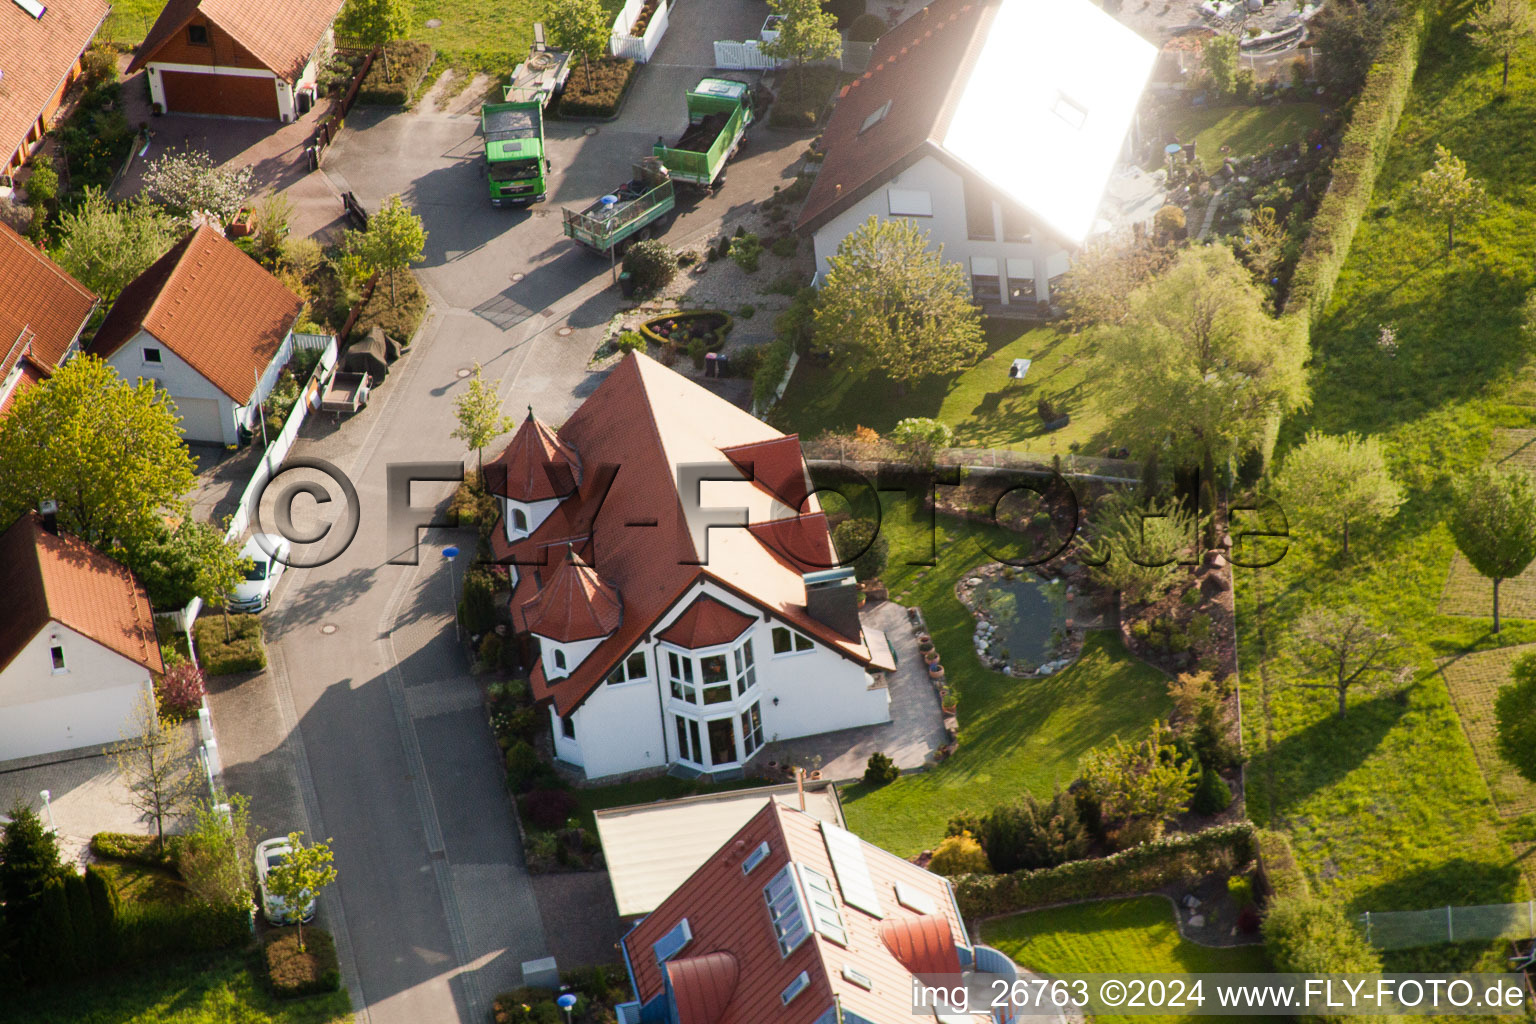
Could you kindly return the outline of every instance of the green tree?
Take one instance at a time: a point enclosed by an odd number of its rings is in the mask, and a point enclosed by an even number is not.
[[[1276,481],[1276,494],[1287,514],[1299,514],[1328,533],[1342,535],[1342,554],[1348,558],[1351,524],[1382,522],[1394,516],[1404,500],[1403,493],[1390,474],[1378,439],[1352,433],[1333,437],[1313,430],[1288,454]]]
[[[605,12],[599,0],[549,0],[542,19],[548,30],[548,42],[554,49],[567,51],[581,58],[589,90],[592,86],[590,62],[606,56],[610,44],[612,20]]]
[[[1449,526],[1458,548],[1478,572],[1492,581],[1493,613],[1493,631],[1496,635],[1501,629],[1499,599],[1501,581],[1522,573],[1536,558],[1536,485],[1525,470],[1480,467],[1458,486]]]
[[[92,909],[88,887],[83,876],[72,871],[67,871],[62,878],[68,906],[70,925],[73,942],[73,958],[81,970],[93,970],[103,965],[99,959],[101,946]]]
[[[1058,788],[1050,802],[1043,802],[1027,791],[1018,800],[996,807],[981,819],[977,835],[995,871],[1004,872],[1050,867],[1085,856],[1087,849],[1087,836],[1079,817],[1076,800],[1072,795]]]
[[[1495,700],[1495,714],[1497,725],[1496,741],[1499,754],[1514,767],[1521,776],[1532,782],[1536,782],[1536,656],[1526,654],[1514,663],[1511,674],[1511,682],[1500,689]]]
[[[336,19],[335,28],[337,33],[358,41],[368,48],[380,47],[384,60],[386,77],[390,76],[387,44],[406,37],[410,30],[412,15],[411,4],[406,0],[347,0]]]
[[[1124,846],[1160,837],[1167,822],[1185,810],[1194,791],[1198,777],[1198,767],[1191,759],[1180,759],[1173,748],[1173,734],[1161,721],[1155,722],[1147,738],[1137,743],[1126,743],[1117,736],[1108,744],[1089,751],[1080,762],[1081,779],[1099,806],[1104,824],[1116,833],[1118,844]]]
[[[804,65],[808,62],[833,59],[841,54],[841,38],[838,31],[836,15],[822,9],[821,0],[769,0],[769,10],[781,17],[778,37],[761,45],[762,53],[773,58],[790,60],[793,64],[792,74],[798,78]]]
[[[1086,555],[1090,576],[1098,584],[1119,593],[1127,604],[1142,604],[1156,600],[1173,585],[1182,558],[1189,564],[1197,534],[1196,519],[1177,501],[1151,501],[1143,505],[1135,500],[1118,496],[1100,503],[1093,520],[1094,540]]]
[[[178,858],[178,868],[188,887],[197,898],[212,906],[243,906],[248,904],[252,896],[253,831],[250,820],[248,797],[238,793],[224,794],[227,809],[203,800],[194,806],[195,824],[186,837]]]
[[[1501,96],[1507,88],[1511,57],[1522,41],[1536,32],[1536,23],[1528,0],[1489,0],[1468,18],[1469,35],[1476,46],[1502,62]]]
[[[147,269],[173,245],[181,231],[175,220],[154,204],[141,200],[120,204],[111,203],[99,188],[87,187],[80,203],[60,216],[57,229],[58,243],[50,255],[68,272],[101,297],[104,303],[111,303],[132,280]]]
[[[1172,260],[1172,249],[1153,245],[1122,245],[1103,243],[1093,243],[1082,248],[1074,257],[1060,285],[1052,294],[1063,306],[1068,326],[1075,331],[1120,323],[1130,314],[1130,296],[1165,270]]]
[[[978,309],[972,302],[962,266],[927,248],[927,234],[902,217],[883,221],[873,216],[845,237],[832,257],[814,320],[817,341],[845,363],[847,371],[859,373],[884,372],[898,383],[898,391],[929,376],[954,372],[975,360],[985,350]]]
[[[86,866],[84,875],[98,946],[97,962],[104,967],[115,963],[118,956],[118,897],[110,876],[95,864]]]
[[[1436,164],[1421,174],[1409,193],[1409,201],[1421,214],[1431,219],[1442,220],[1446,223],[1446,255],[1450,255],[1455,243],[1455,230],[1457,223],[1475,217],[1484,207],[1486,197],[1481,183],[1468,174],[1465,162],[1453,154],[1444,145],[1436,145]]]
[[[1227,246],[1199,246],[1184,251],[1170,269],[1132,293],[1124,320],[1099,330],[1098,369],[1104,382],[1104,407],[1114,411],[1116,432],[1133,440],[1144,454],[1157,451],[1200,469],[1206,509],[1214,508],[1216,470],[1258,450],[1267,457],[1275,421],[1306,403],[1305,337],[1264,314],[1264,297]]]
[[[160,713],[154,694],[146,691],[137,702],[124,725],[122,741],[111,747],[115,763],[128,788],[128,803],[156,828],[157,846],[163,853],[165,846],[165,827],[168,820],[175,820],[188,809],[197,786],[197,760],[190,739],[181,724]]]
[[[186,517],[174,530],[163,526],[127,553],[126,561],[145,588],[153,606],[162,609],[181,608],[198,596],[209,608],[224,608],[228,628],[227,598],[251,567],[251,561],[240,556],[239,546],[227,540],[225,531]]]
[[[889,552],[889,539],[879,533],[876,523],[869,519],[855,517],[843,521],[833,530],[833,540],[840,562],[852,566],[856,580],[863,581],[877,578],[886,566]]]
[[[1239,44],[1235,37],[1219,32],[1214,36],[1205,40],[1202,51],[1202,68],[1210,76],[1213,88],[1220,97],[1229,98],[1235,93],[1239,64]]]
[[[1378,625],[1357,608],[1341,609],[1317,607],[1304,614],[1295,624],[1293,636],[1296,656],[1311,676],[1321,677],[1321,681],[1295,681],[1296,686],[1329,690],[1336,694],[1337,712],[1341,718],[1347,714],[1347,695],[1351,689],[1367,685],[1394,667],[1386,661],[1403,647],[1393,634]]]
[[[335,881],[337,873],[333,866],[333,855],[329,845],[333,840],[303,845],[303,832],[291,832],[288,837],[291,851],[283,862],[268,873],[266,883],[270,893],[280,898],[301,917],[303,909],[326,886]],[[300,953],[304,951],[302,919],[298,924],[298,944]]]
[[[388,273],[390,282],[392,306],[396,301],[395,274],[423,257],[427,234],[421,220],[403,200],[399,194],[393,194],[387,199],[383,208],[369,218],[368,227],[361,240],[363,260],[375,271]]]
[[[928,867],[934,873],[951,877],[968,874],[983,874],[992,872],[992,866],[978,841],[967,831],[944,838],[935,850]]]
[[[184,496],[195,484],[193,462],[177,427],[179,420],[170,398],[150,380],[130,386],[109,366],[91,355],[73,359],[36,387],[23,392],[0,423],[0,521],[9,522],[44,499],[57,500],[61,525],[96,545],[109,548],[115,540],[130,549],[157,534],[165,516],[185,512]]]
[[[466,391],[455,400],[454,407],[457,425],[449,436],[465,443],[468,448],[476,452],[481,478],[483,482],[483,448],[501,434],[511,429],[514,420],[501,411],[502,401],[498,393],[501,383],[501,378],[488,382],[484,381],[480,364],[476,363]]]
[[[890,432],[890,439],[902,449],[907,458],[913,462],[931,466],[934,462],[936,450],[952,446],[954,439],[954,431],[950,426],[936,419],[925,417],[908,417],[897,422]]]
[[[45,828],[39,817],[28,805],[18,802],[7,813],[10,819],[0,838],[0,900],[6,909],[6,925],[12,934],[25,934],[41,902],[43,890],[49,881],[62,877],[65,872],[54,833]]]

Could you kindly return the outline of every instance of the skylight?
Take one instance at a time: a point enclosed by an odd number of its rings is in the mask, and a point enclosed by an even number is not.
[[[758,845],[746,858],[742,865],[743,875],[748,874],[767,857],[770,849],[769,844],[766,840]]]
[[[44,5],[35,0],[14,0],[15,4],[35,19],[41,19],[46,9]]]
[[[653,944],[653,949],[658,965],[669,960],[683,950],[692,940],[691,929],[688,920],[684,918],[664,936]]]
[[[1087,117],[1087,109],[1072,99],[1064,93],[1058,92],[1052,108],[1054,113],[1074,129],[1081,129],[1086,121]]]
[[[850,832],[823,821],[821,827],[825,844],[840,888],[843,901],[876,917],[883,916],[881,904],[865,860],[862,840]]]
[[[891,100],[887,100],[883,105],[866,117],[859,130],[858,134],[862,134],[884,119],[891,107]]]
[[[936,912],[936,908],[933,902],[926,894],[911,886],[898,881],[895,885],[895,892],[898,903],[907,908],[922,914],[932,914]]]
[[[798,884],[792,864],[786,864],[762,890],[770,914],[770,918],[782,956],[786,957],[798,947],[809,935]]]
[[[851,983],[867,990],[872,990],[872,980],[868,976],[851,965],[844,965],[841,972],[844,979]]]
[[[825,938],[844,946],[849,943],[845,924],[829,879],[813,869],[800,865],[800,872],[817,932]]]
[[[803,971],[781,992],[781,1000],[786,1005],[809,986],[810,980],[807,972]]]

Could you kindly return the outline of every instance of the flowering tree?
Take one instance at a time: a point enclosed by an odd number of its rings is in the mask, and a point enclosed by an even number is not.
[[[220,168],[206,151],[190,150],[165,154],[149,164],[144,173],[144,185],[150,196],[177,215],[188,217],[199,211],[208,211],[225,224],[232,221],[254,192],[254,174],[250,167]]]

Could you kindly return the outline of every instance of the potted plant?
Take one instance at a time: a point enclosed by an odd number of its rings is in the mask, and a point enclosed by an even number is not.
[[[917,638],[919,647],[924,652],[933,649],[933,644],[931,636],[926,633],[920,633]]]
[[[940,656],[936,649],[930,646],[927,650],[923,651],[924,660],[930,665],[937,664],[940,660]]]
[[[936,661],[929,663],[928,670],[931,679],[938,680],[944,679],[945,673],[943,666]]]

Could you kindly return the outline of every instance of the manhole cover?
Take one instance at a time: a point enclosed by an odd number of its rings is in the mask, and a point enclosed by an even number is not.
[[[563,326],[556,331],[557,335],[564,337],[569,336],[573,333],[573,329],[568,326]]]
[[[335,624],[326,623],[320,627],[320,632],[325,635],[329,635],[334,634],[338,628]]]
[[[587,126],[584,130],[584,135],[591,136],[598,133],[598,128],[595,126]]]
[[[518,272],[511,275],[511,281],[515,283],[521,281],[525,278],[525,274],[521,272]]]
[[[429,28],[436,28],[441,26],[442,20],[438,18],[431,18],[426,21],[425,25]]]
[[[468,378],[472,373],[472,369],[465,367],[461,367],[456,372],[456,376],[460,378]]]

